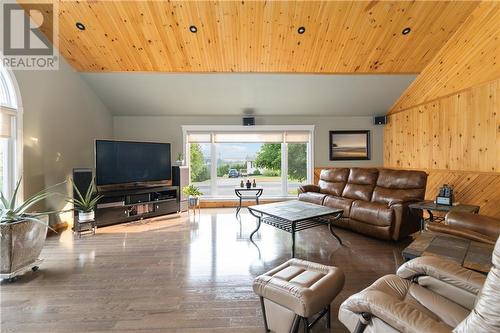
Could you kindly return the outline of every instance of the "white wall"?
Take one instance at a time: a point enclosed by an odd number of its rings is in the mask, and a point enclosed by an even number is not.
[[[338,117],[316,116],[264,116],[255,118],[257,125],[315,125],[314,160],[314,167],[337,166],[383,166],[383,126],[373,125],[373,117]],[[242,121],[240,116],[118,116],[114,116],[113,121],[113,130],[115,139],[126,140],[138,140],[168,142],[172,143],[172,159],[182,150],[182,125],[241,125]],[[371,130],[371,160],[365,161],[329,161],[329,130]]]
[[[46,187],[65,180],[70,176],[73,168],[78,167],[93,167],[93,139],[98,138],[112,138],[112,116],[100,100],[81,78],[61,57],[60,69],[56,71],[15,71],[14,75],[19,86],[24,114],[23,124],[24,156],[23,174],[25,195],[30,195]],[[64,203],[60,198],[50,200],[47,208],[61,208]]]

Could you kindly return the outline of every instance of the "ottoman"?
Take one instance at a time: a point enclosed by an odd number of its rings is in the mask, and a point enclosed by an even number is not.
[[[344,284],[344,273],[339,268],[296,259],[292,259],[260,276],[256,277],[253,283],[253,290],[260,297],[266,332],[286,333],[298,331],[300,322],[303,321],[304,332],[308,332],[311,327],[322,317],[326,314],[327,318],[327,327],[330,328],[330,304],[342,289]]]

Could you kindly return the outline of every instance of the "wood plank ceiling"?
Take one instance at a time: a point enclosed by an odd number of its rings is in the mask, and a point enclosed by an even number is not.
[[[444,96],[452,94],[474,86],[500,78],[500,2],[484,2],[479,5],[464,23],[442,48],[395,104],[389,112],[394,113],[420,105]]]
[[[75,69],[88,72],[117,71],[206,72],[371,73],[419,73],[430,61],[474,9],[478,2],[458,1],[374,1],[370,2],[360,1],[212,1],[170,1],[59,1],[59,47],[62,54]],[[75,27],[76,22],[82,22],[86,28],[83,32]],[[412,31],[405,36],[401,33],[408,26]],[[192,33],[188,28],[193,25],[197,27],[197,33]],[[299,35],[298,28],[305,27],[305,33]],[[25,10],[37,6],[24,4]]]

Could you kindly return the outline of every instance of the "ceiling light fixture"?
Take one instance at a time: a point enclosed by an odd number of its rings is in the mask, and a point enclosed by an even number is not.
[[[305,30],[305,27],[302,26],[298,28],[297,32],[300,34],[304,34]]]
[[[78,22],[75,24],[76,26],[79,30],[84,31],[86,28],[84,24],[80,22]]]
[[[197,32],[197,27],[193,25],[189,27],[190,32],[195,33]]]
[[[405,35],[409,34],[411,32],[411,28],[409,27],[407,27],[402,30],[402,34]]]

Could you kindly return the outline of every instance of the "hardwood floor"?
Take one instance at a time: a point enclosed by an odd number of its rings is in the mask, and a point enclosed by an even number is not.
[[[253,292],[251,285],[254,277],[290,258],[291,235],[264,224],[257,235],[255,245],[248,241],[249,234],[256,227],[255,219],[245,212],[239,222],[234,216],[234,209],[203,209],[200,217],[189,219],[186,213],[168,218],[159,218],[99,229],[96,235],[74,240],[69,230],[49,238],[41,256],[44,260],[38,272],[29,272],[13,283],[1,282],[1,332],[166,332],[186,333],[211,332],[240,332],[244,333],[263,332],[259,301]],[[341,247],[324,226],[297,233],[297,257],[343,268],[346,275],[345,287],[332,306],[332,332],[348,332],[337,319],[338,307],[345,298],[367,286],[380,276],[394,272],[402,261],[400,252],[409,241],[396,243],[376,240],[338,228],[338,234],[346,244]],[[314,333],[329,332],[321,322],[315,328]]]

